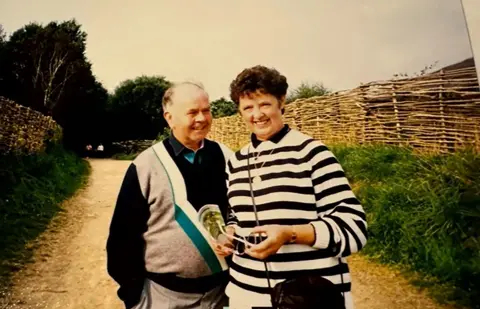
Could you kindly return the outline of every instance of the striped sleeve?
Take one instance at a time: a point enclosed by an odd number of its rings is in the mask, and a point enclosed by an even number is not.
[[[367,241],[367,225],[366,216],[362,206],[352,191],[343,169],[331,151],[324,145],[318,141],[314,141],[314,146],[309,153],[309,157],[312,169],[311,174],[315,195],[318,218],[318,220],[311,222],[315,230],[315,242],[313,247],[319,249],[331,249],[334,254],[338,257],[346,257],[361,250],[365,245]]]
[[[227,218],[226,226],[227,225],[238,225],[238,219],[232,209],[231,205],[228,205]],[[232,166],[230,160],[228,160],[226,164],[226,168],[225,173],[226,171],[226,175],[227,189],[229,186],[229,181],[231,173]]]

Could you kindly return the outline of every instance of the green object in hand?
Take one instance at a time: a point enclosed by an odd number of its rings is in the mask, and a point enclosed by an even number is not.
[[[204,220],[204,225],[212,236],[216,239],[218,238],[218,237],[221,233],[218,223],[222,223],[223,219],[220,213],[212,212],[210,212],[205,215]]]
[[[199,214],[199,219],[201,223],[214,239],[218,239],[218,238],[221,233],[220,226],[224,227],[225,226],[223,218],[219,208],[217,205],[206,205],[200,209]]]

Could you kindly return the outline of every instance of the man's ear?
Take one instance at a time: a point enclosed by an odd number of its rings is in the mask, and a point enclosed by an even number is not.
[[[164,111],[163,115],[170,128],[172,127],[172,114],[170,112],[166,111]]]

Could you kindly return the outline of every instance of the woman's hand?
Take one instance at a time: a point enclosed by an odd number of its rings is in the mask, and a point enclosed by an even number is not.
[[[290,226],[274,225],[266,225],[264,226],[258,226],[253,228],[251,234],[266,234],[267,238],[262,242],[251,247],[246,249],[245,252],[249,255],[253,257],[261,260],[265,259],[269,256],[276,253],[284,244],[290,240],[294,229]]]
[[[233,247],[232,240],[224,234],[220,234],[216,241],[212,240],[213,245],[215,253],[220,256],[227,256],[232,254],[233,252]],[[235,232],[235,228],[232,226],[228,226],[227,225],[226,230],[227,235],[232,236],[233,236]]]

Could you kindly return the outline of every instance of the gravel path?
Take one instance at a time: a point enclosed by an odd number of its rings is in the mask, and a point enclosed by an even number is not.
[[[129,161],[89,159],[93,171],[87,186],[64,204],[64,211],[54,219],[49,228],[32,246],[38,247],[35,254],[35,262],[30,264],[15,275],[13,280],[14,286],[10,295],[0,303],[0,309],[14,308],[21,309],[33,308],[64,309],[84,309],[97,308],[120,309],[125,308],[116,295],[117,286],[106,273],[106,262],[105,245],[113,208],[121,182]],[[411,309],[450,308],[436,304],[421,292],[410,286],[404,278],[396,272],[385,267],[372,263],[357,255],[350,258],[349,262],[352,273],[354,299],[357,309],[386,309],[407,308]]]

